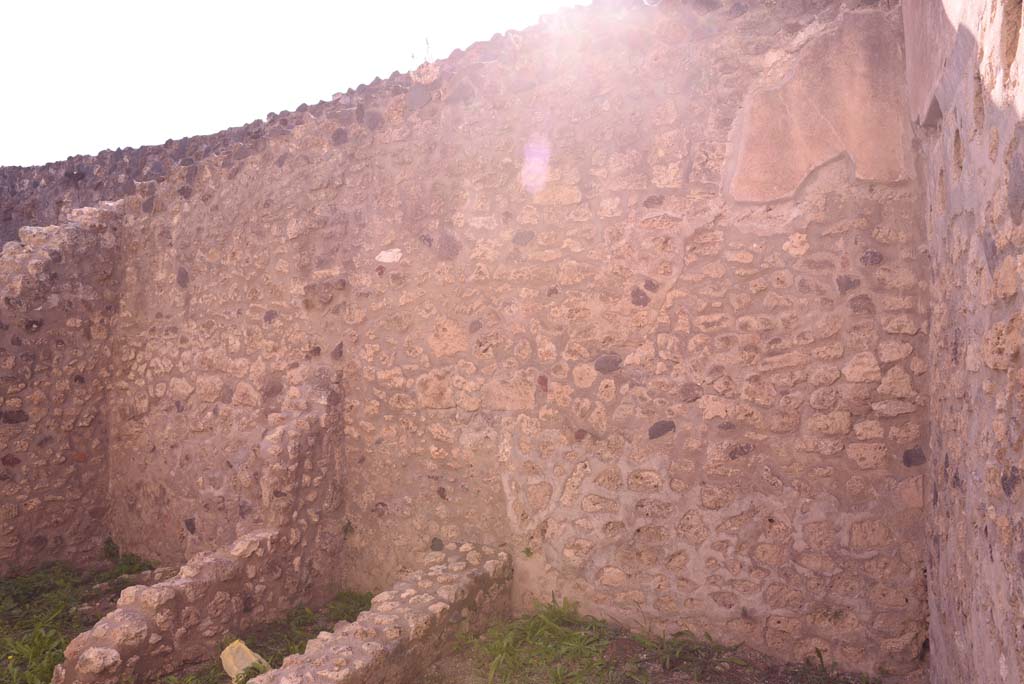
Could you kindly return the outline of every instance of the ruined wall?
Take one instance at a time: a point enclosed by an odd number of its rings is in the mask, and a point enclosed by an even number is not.
[[[25,225],[47,225],[65,220],[72,208],[96,206],[101,201],[117,200],[136,193],[140,185],[165,180],[170,169],[179,164],[188,166],[198,160],[216,157],[226,163],[245,157],[262,147],[265,136],[286,134],[293,116],[283,112],[281,116],[268,115],[268,122],[258,121],[211,135],[168,141],[163,145],[103,151],[95,156],[78,156],[38,167],[0,167],[0,244],[18,239],[18,228]]]
[[[215,657],[225,636],[238,633],[254,625],[270,622],[283,616],[293,606],[303,587],[290,567],[295,549],[285,534],[264,530],[244,534],[229,547],[222,550],[197,554],[179,570],[176,576],[151,586],[131,586],[122,591],[116,608],[91,628],[75,637],[66,648],[64,661],[54,669],[53,684],[80,684],[155,681],[159,676],[180,671],[182,665],[199,663]]]
[[[661,632],[688,627],[799,659],[819,648],[847,667],[904,672],[918,668],[925,620],[921,508],[927,445],[926,291],[920,216],[905,105],[899,12],[888,3],[644,3],[622,0],[560,14],[537,28],[494,38],[440,61],[256,127],[255,140],[161,166],[159,182],[132,184],[122,241],[125,269],[120,312],[113,324],[110,527],[125,548],[169,562],[221,547],[250,526],[296,519],[314,542],[309,587],[343,579],[356,589],[391,585],[429,547],[461,539],[503,547],[514,555],[517,605],[555,593],[580,600],[588,611]],[[308,402],[311,387],[320,388],[324,410],[294,448],[273,448],[275,429]],[[32,211],[31,182],[55,171],[17,170],[19,213]],[[41,193],[40,212],[74,199],[56,189]]]
[[[250,509],[237,526],[238,535],[222,548],[193,555],[174,577],[153,586],[133,586],[122,592],[117,608],[71,642],[65,650],[63,663],[55,669],[54,683],[103,684],[126,681],[147,681],[217,656],[223,637],[280,618],[299,603],[316,603],[333,595],[340,583],[337,560],[343,528],[335,514],[338,508],[336,460],[340,452],[341,416],[336,408],[342,400],[337,383],[317,374],[311,384],[292,386],[277,413],[270,415],[262,440],[251,448],[251,454],[241,467],[248,473],[240,492],[249,496]],[[131,537],[139,527],[150,530],[149,526],[117,518],[119,507],[112,505],[115,535],[139,547],[154,548]],[[126,496],[114,475],[110,489],[118,496]],[[184,495],[205,504],[200,492]],[[170,529],[160,539],[173,540],[177,536]],[[189,486],[184,477],[174,485]]]
[[[119,279],[116,240],[120,217],[115,207],[74,211],[68,224],[21,228],[22,243],[7,243],[0,254],[0,576],[56,560],[79,562],[97,560],[106,533],[108,418],[104,398],[109,379],[110,322],[116,312]]]
[[[932,386],[930,484],[927,494],[931,669],[934,684],[970,682],[1014,683],[1024,680],[1024,622],[1020,619],[1024,593],[1024,520],[1022,516],[1021,453],[1024,436],[1024,376],[1020,355],[1022,327],[1020,284],[1024,266],[1024,140],[1020,2],[907,2],[905,9],[909,82],[922,155],[927,203],[928,246],[932,270],[932,324],[930,368],[937,381]]]

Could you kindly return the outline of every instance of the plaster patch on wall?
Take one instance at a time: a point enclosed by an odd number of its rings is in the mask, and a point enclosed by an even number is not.
[[[792,73],[781,86],[753,92],[748,100],[734,145],[738,146],[735,172],[729,181],[728,192],[738,201],[767,202],[792,196],[811,171],[844,152],[852,158],[858,179],[891,183],[907,179],[912,173],[908,152],[909,133],[900,38],[883,12],[854,12],[845,16],[838,28],[819,37],[801,51]]]

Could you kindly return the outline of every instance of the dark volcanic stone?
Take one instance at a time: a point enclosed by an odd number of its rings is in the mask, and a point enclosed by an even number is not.
[[[1020,474],[1020,469],[1016,466],[1012,466],[1009,471],[1002,474],[1000,479],[1002,488],[1007,497],[1012,496],[1021,479]]]
[[[439,538],[435,537],[431,539],[430,546],[431,551],[442,551],[444,548],[444,542]]]
[[[11,424],[23,423],[28,421],[28,416],[26,412],[22,410],[5,410],[0,412],[0,423]]]
[[[702,388],[696,383],[687,383],[682,386],[680,393],[682,400],[687,403],[691,403],[697,401],[703,394]]]
[[[431,93],[428,88],[421,84],[414,84],[409,90],[406,98],[408,106],[410,110],[417,110],[431,101]]]
[[[378,111],[373,110],[365,112],[364,121],[363,120],[364,125],[371,130],[375,130],[379,128],[383,125],[384,119],[383,115]]]
[[[631,292],[631,300],[634,305],[639,306],[645,306],[650,303],[650,298],[644,290],[638,287],[634,287]]]
[[[622,357],[614,353],[609,353],[600,355],[595,361],[594,366],[596,370],[602,373],[610,373],[620,368],[622,361]]]
[[[188,286],[190,279],[189,273],[184,267],[179,267],[177,271],[177,276],[176,278],[178,286],[184,288]]]
[[[455,259],[462,249],[461,245],[452,234],[445,232],[440,234],[437,243],[438,256],[445,260],[451,260]]]
[[[860,259],[863,265],[872,266],[881,264],[884,259],[882,254],[878,251],[869,249],[863,253]]]
[[[651,425],[648,432],[650,441],[656,439],[670,432],[674,432],[676,427],[674,421],[668,420],[660,420]]]
[[[923,451],[920,447],[914,447],[903,452],[903,462],[905,466],[910,467],[921,465],[925,463],[925,455]]]
[[[513,235],[512,242],[519,246],[524,246],[531,242],[535,238],[535,233],[530,230],[520,230]]]
[[[1012,151],[1007,162],[1008,181],[1007,190],[1007,200],[1009,212],[1014,223],[1018,225],[1024,220],[1024,142],[1019,133],[1015,137]]]
[[[857,295],[849,300],[848,304],[851,310],[857,314],[871,314],[875,313],[875,306],[869,295]]]
[[[858,287],[861,283],[860,279],[847,275],[841,275],[836,278],[836,282],[840,293],[843,294]]]
[[[184,524],[189,533],[194,534],[196,533],[196,523],[195,518],[188,518],[184,520]]]
[[[277,378],[271,378],[265,383],[261,389],[261,395],[264,400],[270,399],[281,394],[284,388],[281,380]]]
[[[742,456],[746,456],[753,452],[754,448],[753,444],[749,443],[739,443],[741,444],[736,444],[731,447],[728,453],[728,457],[731,459],[735,459]]]

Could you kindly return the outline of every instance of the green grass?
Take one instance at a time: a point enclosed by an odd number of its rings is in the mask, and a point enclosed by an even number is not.
[[[151,565],[135,556],[119,553],[116,546],[109,542],[105,550],[111,566],[93,573],[79,573],[62,564],[54,564],[27,574],[0,580],[0,684],[49,684],[54,666],[63,660],[63,651],[72,638],[96,621],[79,613],[78,608],[83,603],[117,595],[129,582],[121,577],[152,569]],[[254,629],[243,637],[252,649],[264,656],[273,667],[279,667],[286,655],[303,652],[307,641],[323,630],[329,630],[340,620],[352,621],[371,604],[372,593],[339,592],[329,603],[315,611],[305,607],[294,608],[284,619]],[[162,684],[224,684],[226,678],[218,659],[214,659],[192,672],[164,677]],[[247,672],[245,682],[260,672]],[[224,645],[235,637],[226,635]]]
[[[116,554],[116,545],[111,567],[94,573],[79,573],[62,564],[54,564],[27,574],[0,580],[0,684],[49,684],[54,666],[63,659],[63,650],[72,638],[92,624],[93,620],[80,614],[77,609],[80,604],[107,596],[115,596],[128,583],[116,581],[123,575],[151,569],[149,564],[134,556]],[[98,590],[95,585],[107,582],[106,588]]]
[[[755,653],[752,661],[739,657],[740,646],[727,646],[717,643],[708,635],[701,637],[689,631],[681,631],[668,636],[632,634],[624,629],[579,613],[576,605],[567,601],[559,602],[538,605],[533,614],[494,626],[478,638],[464,637],[464,643],[482,670],[489,684],[643,684],[660,681],[665,673],[686,673],[686,681],[728,684],[767,682],[793,684],[873,684],[877,681],[864,675],[850,675],[826,664],[822,653],[817,653],[817,660],[797,665],[775,665]]]
[[[246,684],[249,680],[269,671],[271,669],[262,663],[256,663],[246,668],[235,676],[234,680],[234,684]]]
[[[519,684],[529,682],[560,684],[614,684],[641,681],[636,673],[624,672],[610,665],[605,658],[605,652],[611,642],[621,631],[600,620],[580,615],[575,605],[567,601],[539,605],[535,613],[491,628],[474,643],[478,655],[486,666],[489,684]]]

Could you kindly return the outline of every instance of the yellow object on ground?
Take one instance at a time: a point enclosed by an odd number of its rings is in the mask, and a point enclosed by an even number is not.
[[[222,652],[220,657],[223,668],[230,677],[232,681],[247,668],[254,665],[261,665],[266,671],[270,669],[269,663],[258,654],[254,652],[241,640],[234,640]]]

